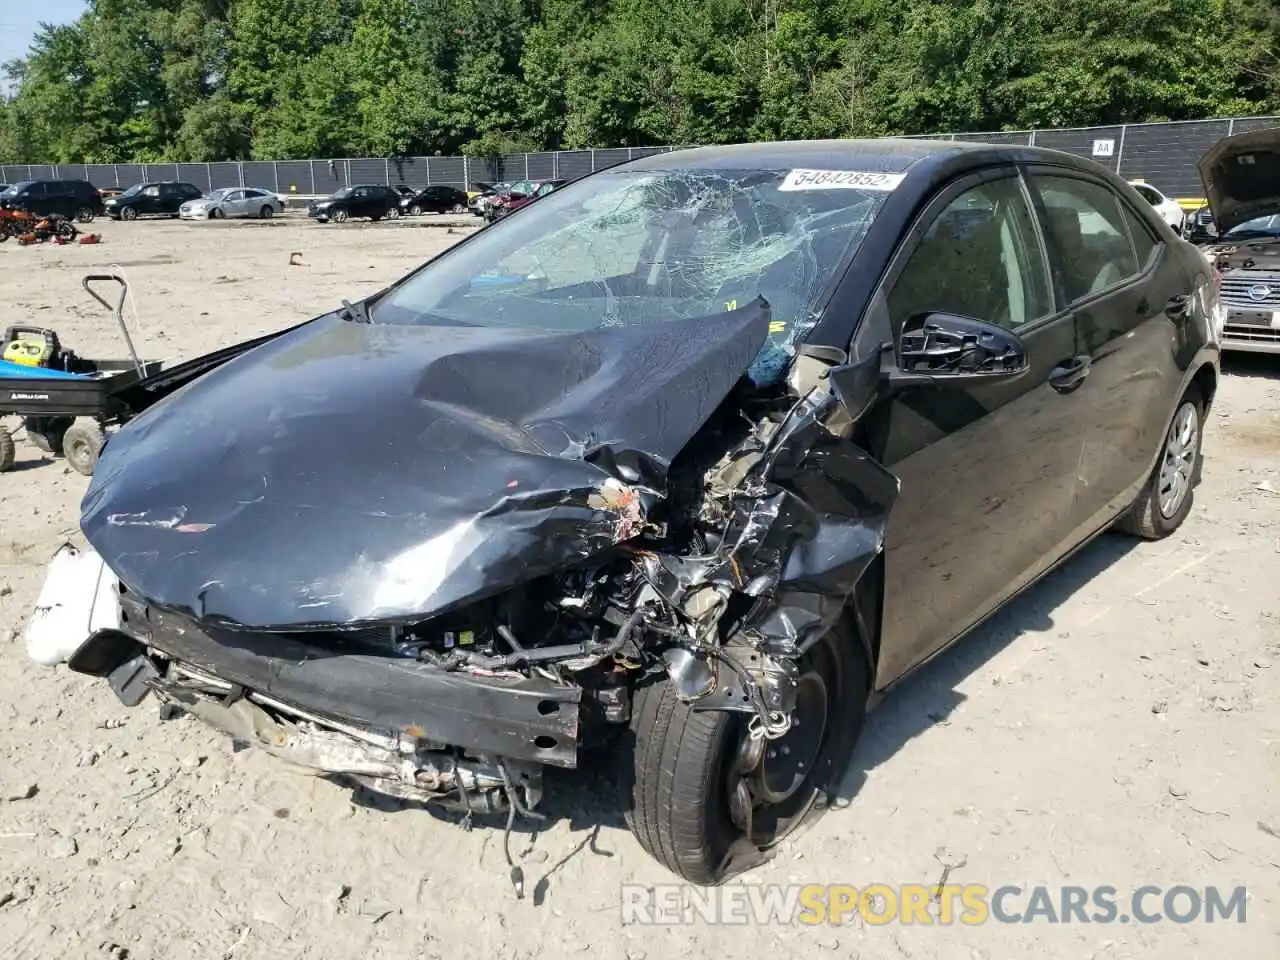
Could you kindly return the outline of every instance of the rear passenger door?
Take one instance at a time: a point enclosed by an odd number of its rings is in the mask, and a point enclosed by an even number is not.
[[[1073,508],[1076,530],[1082,537],[1104,525],[1137,496],[1159,446],[1182,378],[1174,355],[1179,297],[1190,293],[1187,274],[1160,234],[1116,188],[1101,179],[1060,168],[1036,167],[1028,172],[1050,253],[1058,295],[1075,315],[1081,353],[1089,358],[1087,376],[1078,393],[1086,429],[1079,451]]]
[[[933,312],[949,312],[996,323],[1018,334],[1027,349],[1031,371],[1014,381],[906,391],[864,417],[870,451],[901,479],[901,491],[890,517],[884,549],[886,585],[879,683],[890,681],[970,627],[1062,555],[1071,544],[1071,492],[1082,421],[1071,367],[1077,354],[1073,318],[1054,301],[1043,244],[1023,178],[1013,167],[974,175],[947,189],[931,204],[897,256],[859,331],[855,354],[869,356],[888,333],[895,344],[906,320]]]

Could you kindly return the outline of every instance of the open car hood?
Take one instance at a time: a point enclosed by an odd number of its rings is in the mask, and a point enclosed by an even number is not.
[[[768,338],[768,306],[760,300],[738,310],[695,319],[573,333],[499,328],[377,325],[327,317],[299,326],[215,366],[146,409],[108,442],[82,506],[81,529],[125,587],[164,607],[246,629],[299,630],[391,620],[411,622],[577,563],[639,533],[648,504],[663,493],[667,467],[739,381]]]
[[[1221,234],[1255,218],[1280,213],[1280,126],[1239,134],[1222,139],[1198,160],[1198,169],[1215,223]]]

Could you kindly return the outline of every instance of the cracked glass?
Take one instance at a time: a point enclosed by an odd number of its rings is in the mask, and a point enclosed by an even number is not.
[[[604,172],[554,191],[511,218],[438,257],[373,305],[372,322],[404,325],[499,326],[571,332],[690,319],[741,308],[762,296],[772,309],[770,348],[783,351],[811,327],[825,290],[861,242],[888,195],[884,190],[836,189],[778,190],[788,170],[675,169]]]

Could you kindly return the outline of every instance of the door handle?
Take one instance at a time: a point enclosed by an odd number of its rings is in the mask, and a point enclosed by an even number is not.
[[[1180,321],[1186,318],[1188,314],[1191,301],[1191,296],[1184,294],[1180,294],[1172,297],[1167,301],[1164,312],[1171,320]]]
[[[1080,355],[1060,363],[1051,371],[1048,379],[1051,386],[1060,393],[1068,393],[1078,388],[1090,372],[1092,360],[1088,355]]]

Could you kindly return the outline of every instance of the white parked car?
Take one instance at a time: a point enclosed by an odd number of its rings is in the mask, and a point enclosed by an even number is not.
[[[264,188],[243,188],[218,188],[197,199],[186,202],[179,208],[179,216],[184,219],[218,219],[226,217],[243,217],[268,218],[285,210],[284,199]]]
[[[1136,191],[1156,209],[1160,217],[1177,232],[1181,233],[1184,225],[1185,212],[1177,201],[1167,197],[1162,192],[1143,181],[1129,181]]]

